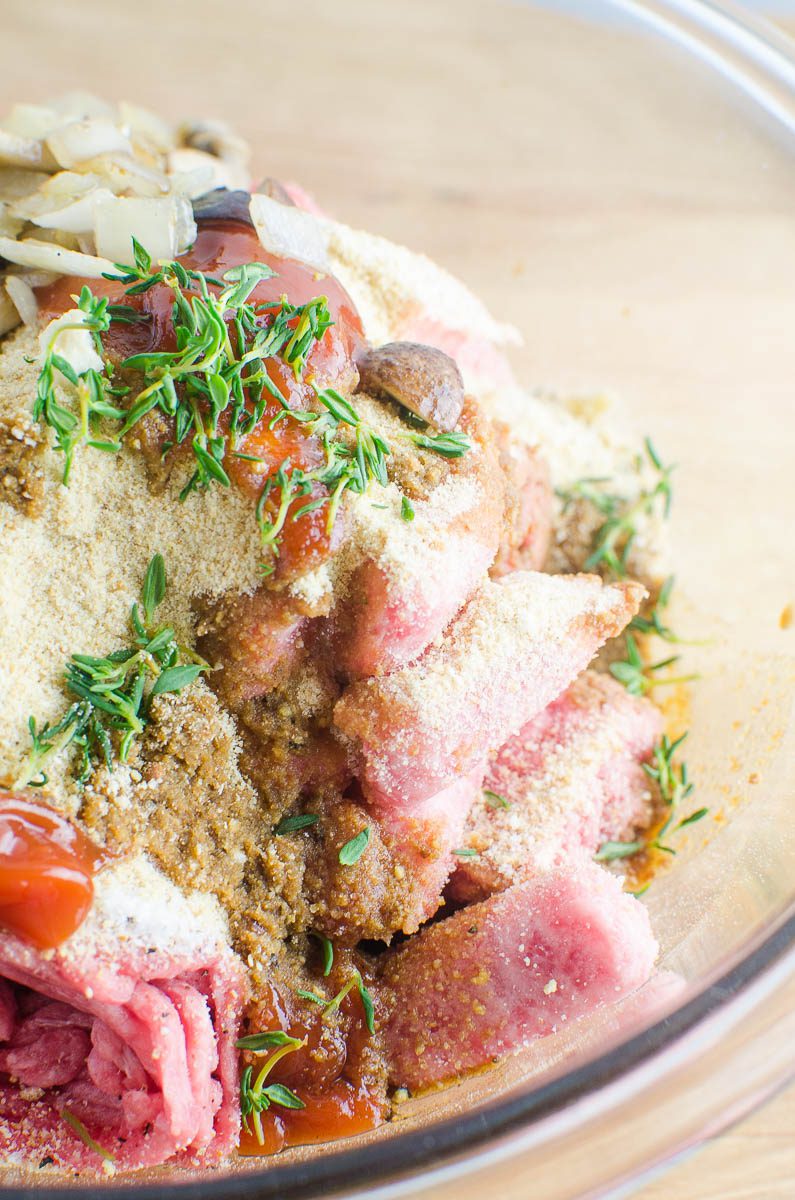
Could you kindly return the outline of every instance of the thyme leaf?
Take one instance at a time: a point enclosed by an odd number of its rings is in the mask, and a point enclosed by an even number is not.
[[[141,609],[134,603],[130,614],[131,644],[104,656],[73,654],[64,671],[64,688],[74,701],[59,722],[40,726],[32,715],[28,723],[32,748],[15,786],[42,787],[49,781],[44,767],[51,758],[71,744],[79,751],[72,771],[77,783],[83,785],[100,762],[112,771],[115,759],[126,761],[133,743],[147,725],[151,700],[157,694],[180,692],[210,666],[177,643],[173,629],[167,626],[152,628],[155,611],[166,595],[166,573],[162,556],[155,554],[147,569],[141,594]]]
[[[339,863],[344,866],[350,866],[354,865],[358,862],[365,850],[370,840],[370,828],[367,826],[341,847],[339,851],[338,858]]]

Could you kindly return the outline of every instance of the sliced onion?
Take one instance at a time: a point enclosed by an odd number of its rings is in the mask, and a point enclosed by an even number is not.
[[[99,176],[103,184],[116,194],[131,193],[136,196],[157,198],[166,195],[170,192],[169,180],[164,172],[126,154],[107,154],[87,161],[79,166],[80,172],[90,172]]]
[[[266,250],[276,254],[297,259],[324,270],[328,268],[328,237],[314,216],[296,207],[290,207],[259,193],[252,195],[250,209],[251,217],[261,243]]]
[[[35,328],[38,324],[38,304],[33,290],[29,283],[20,276],[8,275],[5,281],[6,291],[17,310],[22,321],[28,327]]]
[[[45,164],[45,159],[43,143],[37,139],[25,138],[0,130],[0,162],[8,165],[33,169],[40,168]]]
[[[147,109],[121,101],[118,106],[119,118],[124,131],[134,138],[141,138],[161,154],[167,154],[175,145],[176,139],[172,127],[159,116]]]
[[[4,288],[0,288],[0,338],[20,325],[21,321],[18,311]]]
[[[94,236],[98,253],[120,263],[130,262],[132,254],[132,241],[133,235],[155,260],[169,259],[184,251],[196,238],[196,229],[189,200],[182,197],[171,196],[167,198],[124,198],[114,197],[97,205],[95,212]]]
[[[94,189],[82,197],[67,205],[31,218],[33,223],[43,228],[56,229],[76,234],[92,233],[95,226],[95,215],[97,206],[104,202],[115,199],[112,192],[105,188],[100,187]]]
[[[16,237],[22,230],[24,226],[24,221],[14,215],[9,206],[0,200],[0,235],[12,237]]]
[[[18,241],[8,237],[0,236],[0,257],[16,264],[62,275],[64,274],[82,276],[88,278],[100,278],[107,272],[114,272],[115,268],[112,262],[104,258],[88,255],[62,247],[54,243],[31,239]]]
[[[46,355],[57,343],[57,353],[69,362],[78,375],[90,369],[101,370],[104,364],[96,349],[92,335],[88,329],[82,328],[88,319],[86,314],[79,309],[72,309],[53,320],[40,332],[39,340],[42,356]]]
[[[50,178],[48,174],[39,171],[27,170],[17,167],[6,167],[0,166],[0,201],[15,202],[29,195]]]
[[[58,124],[63,124],[66,120],[75,121],[90,119],[105,119],[113,122],[115,115],[113,106],[92,93],[78,89],[74,89],[50,100],[51,107],[55,109],[61,119]]]
[[[57,162],[64,167],[74,167],[103,155],[114,154],[131,154],[132,148],[129,140],[111,120],[103,118],[93,118],[84,120],[73,121],[50,133],[46,143]]]
[[[187,147],[181,147],[169,153],[168,164],[168,171],[176,190],[193,198],[221,186],[233,190],[248,190],[248,173],[245,168],[237,164],[225,161],[204,151]],[[179,186],[178,180],[185,175],[197,176],[201,175],[203,185],[200,190],[189,191],[185,186]]]
[[[228,163],[233,163],[246,167],[250,157],[250,148],[247,142],[232,131],[224,122],[208,120],[197,120],[183,124],[179,130],[180,145],[203,151]]]
[[[23,138],[27,138],[42,141],[52,129],[63,123],[63,118],[52,108],[32,104],[18,103],[13,105],[9,113],[2,121],[2,128],[7,132]]]

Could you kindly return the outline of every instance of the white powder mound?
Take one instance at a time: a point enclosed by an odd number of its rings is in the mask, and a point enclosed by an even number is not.
[[[44,511],[36,519],[0,502],[0,780],[13,781],[30,749],[27,718],[55,721],[64,713],[67,702],[60,684],[64,667],[72,653],[105,654],[128,644],[130,608],[138,598],[148,563],[156,552],[164,554],[168,579],[166,599],[156,614],[158,622],[172,624],[181,640],[192,641],[191,600],[200,595],[217,596],[227,591],[250,592],[258,585],[261,553],[252,502],[236,490],[213,487],[180,503],[177,494],[182,482],[176,482],[161,496],[152,495],[140,456],[133,449],[116,456],[87,448],[76,452],[69,487],[62,486],[63,455],[51,447],[44,453],[45,491]],[[36,358],[36,338],[24,331],[0,344],[0,419],[28,421],[35,394],[38,367],[24,358]],[[49,793],[62,802],[72,793],[64,772],[54,762]]]
[[[156,950],[176,959],[198,957],[230,942],[226,918],[216,899],[210,895],[196,892],[185,893],[172,884],[144,856],[135,856],[106,867],[95,876],[94,904],[84,922],[58,951],[59,957],[68,960],[85,960],[95,956],[127,959]]]

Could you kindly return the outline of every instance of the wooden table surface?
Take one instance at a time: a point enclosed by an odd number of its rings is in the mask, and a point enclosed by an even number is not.
[[[0,106],[78,86],[160,107],[171,116],[189,110],[230,117],[255,143],[262,171],[301,178],[339,214],[431,251],[460,270],[504,316],[520,301],[528,306],[527,326],[538,320],[547,336],[533,348],[538,379],[554,375],[565,358],[576,378],[602,379],[638,395],[662,386],[688,404],[689,369],[666,372],[666,365],[687,362],[688,347],[681,339],[702,282],[687,275],[686,256],[668,265],[666,246],[645,265],[665,295],[654,309],[628,273],[613,286],[605,252],[604,214],[599,213],[598,239],[592,238],[594,203],[576,188],[576,160],[548,179],[542,162],[526,179],[517,154],[516,186],[489,165],[516,130],[510,122],[480,133],[485,168],[474,183],[466,147],[427,142],[420,107],[403,110],[406,97],[392,79],[392,53],[410,55],[419,88],[436,120],[456,125],[457,111],[443,107],[465,78],[471,84],[469,117],[477,128],[485,63],[503,64],[485,78],[490,89],[503,92],[510,113],[511,89],[521,87],[523,61],[512,37],[514,26],[473,16],[471,4],[455,56],[451,56],[449,31],[417,0],[400,4],[400,28],[389,29],[393,6],[357,2],[325,7],[319,0],[304,0],[299,22],[292,6],[264,1],[219,5],[216,0],[140,0],[128,5],[88,0],[1,0]],[[635,1193],[636,1200],[792,1200],[795,1194],[795,1088]],[[795,223],[795,207],[779,211],[756,176],[738,203],[719,156],[718,132],[711,208],[684,186],[640,191],[632,177],[621,181],[621,236],[646,239],[667,203],[685,230],[698,222],[698,247],[714,235],[715,299],[733,284],[721,276],[720,238],[737,247],[749,230],[763,247]],[[768,346],[795,342],[795,271],[788,272],[765,315]],[[606,280],[598,335],[578,317],[579,291],[600,274]],[[355,39],[357,21],[378,25],[391,53],[362,64]],[[330,9],[340,13],[344,36],[325,49],[314,31]],[[520,225],[527,213],[548,223],[544,247],[534,243],[535,227]],[[547,90],[556,103],[578,105],[577,96],[557,87],[554,71]],[[739,307],[724,332],[726,342],[738,339],[747,314]],[[712,374],[691,384],[731,391],[731,378]],[[620,141],[643,116],[631,107],[615,132]],[[735,603],[751,602],[753,581],[737,579]],[[527,273],[543,281],[545,303],[536,305]],[[541,104],[529,123],[548,121],[555,109]],[[770,584],[777,612],[792,598]],[[661,171],[650,151],[637,173]],[[561,244],[572,248],[566,275],[561,279]],[[723,351],[718,340],[708,348],[718,365]],[[537,55],[531,68],[543,75],[547,64]],[[545,273],[545,252],[558,254]],[[629,340],[638,349],[634,360],[625,351]],[[680,298],[686,297],[680,321],[675,320]],[[700,540],[710,554],[709,529]],[[702,514],[694,509],[692,519],[697,531]],[[623,84],[635,86],[625,65]],[[326,84],[313,86],[320,69]],[[783,475],[769,485],[786,487]],[[795,245],[784,252],[795,262]],[[622,168],[617,156],[614,183]]]

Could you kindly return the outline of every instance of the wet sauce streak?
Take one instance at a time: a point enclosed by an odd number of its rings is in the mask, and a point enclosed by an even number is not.
[[[277,274],[259,284],[248,301],[266,306],[260,311],[263,325],[271,321],[267,305],[278,305],[283,295],[295,306],[325,295],[334,324],[311,346],[301,378],[296,378],[293,369],[280,358],[269,359],[266,370],[290,408],[309,408],[316,397],[312,385],[349,390],[355,378],[354,358],[363,342],[362,323],[352,301],[336,279],[299,262],[265,251],[251,227],[229,219],[202,220],[194,248],[180,259],[181,264],[219,278],[230,268],[250,261],[266,262]],[[125,297],[124,286],[110,281],[64,277],[37,293],[41,315],[46,322],[75,305],[72,298],[86,281],[95,295],[107,295],[113,303],[127,303],[150,318],[146,323],[114,324],[102,342],[115,363],[131,355],[156,350],[167,351],[176,349],[172,320],[173,292],[165,285],[157,285],[140,296]],[[263,460],[255,463],[228,452],[223,463],[231,481],[256,502],[267,479],[289,458],[291,466],[307,470],[322,464],[325,458],[320,440],[295,421],[282,420],[271,430],[270,423],[280,410],[277,400],[270,398],[261,421],[237,446],[237,452]],[[282,582],[320,564],[333,548],[327,529],[327,511],[322,507],[295,519],[288,519],[280,544],[275,576]],[[159,461],[162,445],[172,438],[172,422],[161,419],[152,438],[152,420],[147,418],[139,427],[143,448]],[[290,517],[313,497],[306,496],[293,502]],[[190,456],[188,444],[169,452],[169,456]],[[274,506],[278,505],[279,492],[275,489]]]
[[[288,1003],[271,988],[271,995],[258,1002],[252,1015],[251,1030],[282,1029],[293,1037],[306,1038],[306,1046],[279,1061],[267,1081],[282,1083],[294,1090],[305,1104],[304,1109],[289,1109],[274,1105],[261,1115],[264,1144],[260,1144],[254,1134],[243,1130],[239,1149],[242,1155],[271,1155],[286,1147],[319,1143],[364,1132],[379,1125],[384,1119],[384,1089],[368,1066],[366,1051],[370,1038],[358,995],[352,993],[342,1002],[339,1021],[333,1028],[322,1019],[317,1005]],[[264,1064],[264,1057],[243,1056],[257,1066]]]
[[[56,947],[70,936],[80,926],[91,906],[94,891],[92,878],[100,857],[100,850],[62,815],[44,803],[0,793],[0,928],[28,940],[43,950]]]

